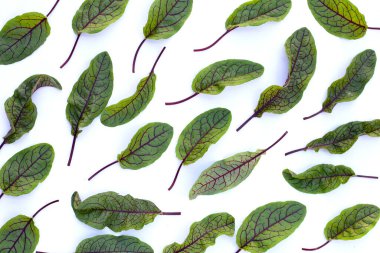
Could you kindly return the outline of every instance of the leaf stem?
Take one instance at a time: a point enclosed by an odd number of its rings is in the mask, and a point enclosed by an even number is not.
[[[177,105],[185,102],[199,95],[199,93],[194,93],[194,94],[184,99],[174,102],[166,102],[165,105],[169,106],[173,105]]]
[[[0,195],[0,200],[4,195],[5,193],[3,191]]]
[[[71,166],[71,164],[75,148],[77,138],[78,134],[77,136],[76,132],[73,138],[71,149],[69,159],[67,165],[67,166]]]
[[[235,253],[239,253],[241,251],[240,247]]]
[[[322,245],[316,248],[302,248],[302,250],[307,251],[315,251],[320,249],[324,247],[332,241],[330,240],[327,241]]]
[[[43,210],[49,206],[58,202],[60,201],[58,200],[54,200],[56,201],[53,201],[40,208],[32,217],[33,218],[34,218]]]
[[[184,163],[185,159],[184,159],[179,166],[177,170],[176,174],[172,183],[168,189],[169,192],[174,186],[179,175],[181,169]]]
[[[151,75],[153,74],[158,63],[162,55],[166,49],[166,47],[163,47],[163,48],[160,53],[155,62],[150,72],[150,76]]]
[[[96,176],[103,171],[113,165],[118,163],[118,161],[115,161],[105,166],[99,170],[88,179],[88,181],[90,181]]]
[[[302,151],[307,151],[308,147],[306,147],[298,149],[285,153],[285,157],[286,156]]]
[[[77,36],[76,40],[72,49],[69,56],[66,60],[60,67],[62,69],[70,60],[73,55],[76,48],[81,35],[81,34],[80,32]]]
[[[160,215],[174,216],[181,215],[181,212],[161,212]]]
[[[46,16],[49,17],[51,13],[52,13],[60,1],[61,0],[57,0],[53,7],[52,8]]]
[[[374,30],[380,30],[380,27],[367,27],[367,29]]]
[[[237,25],[236,27],[229,29],[223,34],[214,42],[210,45],[204,48],[199,49],[195,49],[192,51],[196,52],[200,52],[205,51],[213,47],[214,46],[228,34],[232,31],[236,29],[237,28],[239,27]]]
[[[0,147],[0,151],[6,143],[6,142],[5,138],[4,140],[1,144]]]
[[[378,179],[380,178],[376,176],[372,176],[360,175],[355,175],[354,177],[362,178],[371,179]]]
[[[322,113],[323,111],[324,113],[324,108],[321,109],[321,110],[307,117],[304,117],[303,120],[307,120],[312,118]]]
[[[255,112],[252,116],[247,119],[243,124],[236,129],[237,133],[238,132],[250,122],[253,118],[257,117],[258,113],[259,112]]]
[[[141,48],[146,41],[147,40],[145,37],[138,47],[135,53],[132,66],[132,73],[135,73],[135,68],[138,55]]]

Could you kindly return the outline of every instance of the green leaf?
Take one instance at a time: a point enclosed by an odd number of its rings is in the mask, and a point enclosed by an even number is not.
[[[240,6],[231,14],[227,20],[225,25],[227,30],[237,27],[254,26],[258,26],[268,22],[273,21],[278,22],[282,20],[286,17],[290,10],[292,5],[291,0],[252,0],[244,3]]]
[[[0,228],[0,252],[29,253],[34,253],[39,240],[39,231],[37,227],[36,227],[32,218],[22,215],[18,215],[10,220]]]
[[[366,34],[368,27],[366,23],[364,15],[360,13],[356,6],[352,4],[349,0],[308,0],[309,9],[310,9],[314,17],[321,26],[328,32],[336,36],[348,39],[358,39],[362,37]]]
[[[256,117],[260,118],[265,112],[268,112],[278,114],[282,114],[287,112],[293,108],[302,98],[303,94],[307,87],[314,73],[316,66],[316,62],[317,52],[313,36],[307,28],[301,28],[294,33],[286,42],[285,46],[289,61],[289,71],[288,78],[283,87],[273,85],[264,90],[261,95],[257,106],[254,113],[243,125],[238,128],[238,132],[242,128],[252,119]]]
[[[145,38],[157,40],[161,39],[165,39],[169,38],[178,32],[182,27],[187,19],[190,15],[192,10],[193,0],[155,0],[151,6],[149,11],[148,20],[143,30]]]
[[[46,16],[40,13],[34,12],[29,12],[15,17],[7,22],[0,32],[0,65],[8,65],[22,60],[29,56],[41,46],[46,40],[50,33],[50,27]]]
[[[85,33],[92,34],[100,32],[119,19],[123,14],[127,6],[128,0],[85,0],[80,7],[73,18],[72,23],[72,27],[75,33],[78,34]]]
[[[182,161],[176,176],[172,184],[169,189],[170,190],[174,185],[182,165],[188,165],[194,163],[204,155],[212,144],[215,144],[227,131],[230,125],[232,118],[231,113],[228,109],[222,108],[215,108],[202,113],[189,123],[182,132],[179,137],[176,148],[176,157]]]
[[[191,252],[202,253],[206,251],[208,247],[214,245],[216,240],[220,235],[224,235],[233,236],[235,229],[235,221],[234,217],[227,213],[216,213],[208,216],[198,222],[193,223],[190,228],[190,231],[186,239],[182,244],[174,243],[165,247],[162,253],[178,253],[182,252],[191,253]]]
[[[134,253],[154,253],[153,249],[147,244],[141,241],[137,238],[130,236],[122,236],[104,235],[100,235],[83,240],[77,247],[75,253],[87,253],[91,252],[95,253],[119,253],[123,252]]]
[[[113,68],[111,59],[107,52],[102,52],[95,57],[91,62],[89,68],[85,70],[73,87],[68,99],[68,103],[66,109],[66,116],[71,125],[71,134],[74,136],[72,152],[74,147],[77,136],[81,133],[81,129],[91,124],[94,119],[100,115],[106,106],[111,96],[113,88]],[[72,158],[72,154],[71,153],[69,161],[69,166]]]
[[[311,141],[306,147],[291,151],[284,155],[289,155],[301,151],[314,150],[317,152],[321,149],[326,149],[329,153],[334,154],[342,154],[349,150],[353,146],[360,136],[367,135],[373,137],[380,137],[380,120],[375,120],[371,121],[358,121],[350,122],[339,127],[334,130],[327,133],[321,138]]]
[[[52,146],[43,142],[42,144],[38,144],[25,149],[17,153],[8,160],[3,166],[0,171],[0,187],[3,191],[3,194],[14,196],[20,196],[31,192],[42,182],[46,179],[50,172],[54,158],[54,150]],[[1,199],[2,194],[0,196]]]
[[[119,232],[125,230],[133,229],[140,230],[147,224],[152,223],[157,215],[178,215],[181,213],[167,213],[163,212],[153,203],[151,201],[138,199],[134,198],[130,195],[122,196],[114,192],[107,192],[98,194],[90,197],[83,201],[80,199],[79,195],[76,191],[72,196],[71,204],[74,212],[77,218],[84,223],[96,229],[102,229],[106,227],[110,228],[113,232]]]
[[[313,167],[309,169],[304,172],[297,175],[297,174],[287,169],[282,172],[283,176],[288,183],[294,188],[301,192],[315,194],[322,193],[326,193],[331,191],[337,188],[342,184],[346,184],[351,177],[355,176],[355,172],[351,168],[341,165],[336,166],[329,164],[321,164]]]
[[[323,112],[331,113],[336,104],[343,102],[349,102],[355,100],[363,91],[366,85],[370,80],[373,76],[375,69],[377,59],[375,51],[367,49],[356,56],[352,61],[348,68],[347,68],[345,76],[337,80],[329,87],[327,97],[323,104],[322,109],[318,112],[303,119],[308,119],[314,117],[319,114]]]
[[[11,128],[7,134],[4,138],[4,143],[12,143],[21,138],[24,134],[29,132],[34,126],[37,116],[37,108],[32,101],[32,96],[34,92],[38,89],[42,87],[53,87],[61,90],[62,88],[58,81],[52,77],[47,75],[34,75],[25,80],[14,92],[13,96],[7,99],[4,105],[8,120]]]
[[[299,226],[303,221],[306,215],[306,208],[303,204],[293,201],[286,202],[273,202],[258,208],[252,212],[250,214],[244,221],[237,233],[236,241],[239,248],[253,253],[260,252],[265,252],[279,243],[291,235]]]

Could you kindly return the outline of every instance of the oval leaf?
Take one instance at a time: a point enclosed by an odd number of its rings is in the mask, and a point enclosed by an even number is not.
[[[226,86],[230,86],[239,85],[248,82],[261,76],[264,71],[264,67],[262,65],[247,60],[233,59],[221,61],[212,64],[200,71],[195,78],[192,85],[193,92],[214,95],[220,94]]]
[[[145,38],[157,40],[161,39],[165,39],[169,38],[178,32],[182,27],[187,19],[190,15],[192,10],[193,0],[155,0],[151,6],[149,11],[148,20],[143,30]]]
[[[297,175],[297,174],[287,169],[282,172],[283,176],[288,183],[294,188],[301,192],[315,194],[322,193],[326,193],[331,191],[337,188],[342,184],[346,184],[351,177],[355,176],[355,172],[351,168],[341,165],[336,166],[328,164],[321,164],[313,167],[309,169],[304,172]]]
[[[240,6],[231,14],[227,20],[225,25],[228,30],[232,29],[236,27],[254,26],[258,26],[267,22],[274,21],[278,22],[282,20],[286,17],[290,10],[292,5],[291,0],[255,0],[244,3]]]
[[[39,232],[38,228],[34,224],[34,222],[32,218],[22,215],[20,215],[15,217],[10,220],[0,228],[0,252],[30,253],[34,253],[39,240]]]
[[[236,241],[239,248],[253,253],[260,252],[265,252],[276,245],[283,240],[290,236],[299,226],[303,221],[306,215],[306,208],[303,204],[292,201],[287,202],[276,202],[265,205],[254,210],[244,221],[237,233]]]
[[[46,40],[50,33],[50,27],[46,16],[36,12],[31,12],[23,14],[12,19],[7,22],[0,32],[0,64],[5,65],[14,63],[20,61],[29,56],[41,46]]]
[[[321,26],[328,32],[336,36],[348,39],[359,39],[365,35],[368,27],[366,23],[364,15],[360,13],[356,6],[352,4],[349,0],[308,0],[309,9],[310,9],[314,17]]]
[[[77,247],[75,253],[87,253],[91,252],[95,253],[119,253],[123,252],[134,253],[154,253],[153,249],[147,244],[141,241],[137,238],[129,236],[100,235],[83,240]]]
[[[190,228],[190,231],[186,239],[182,244],[174,243],[165,247],[162,253],[177,253],[184,252],[188,253],[193,252],[201,253],[205,252],[208,247],[214,245],[217,237],[224,235],[233,236],[235,229],[235,222],[234,217],[227,213],[216,213],[208,216],[198,222],[193,223]]]
[[[21,138],[24,134],[29,132],[34,126],[37,116],[37,109],[31,98],[34,92],[38,89],[42,87],[53,87],[61,90],[62,88],[58,81],[54,78],[50,76],[46,75],[34,75],[25,80],[15,91],[12,97],[8,98],[4,104],[6,113],[10,124],[11,128],[7,134],[4,138],[4,143],[12,143]]]
[[[153,203],[151,201],[138,199],[134,198],[130,195],[122,196],[114,192],[107,192],[98,194],[90,197],[83,201],[80,199],[79,195],[76,191],[72,196],[71,204],[74,212],[77,218],[84,223],[96,229],[102,229],[106,227],[110,228],[113,232],[119,232],[125,230],[133,229],[140,230],[147,224],[152,223],[157,215],[164,215],[169,213],[164,213]]]
[[[54,150],[52,146],[48,144],[42,143],[43,144],[38,144],[25,149],[17,153],[8,160],[3,166],[0,171],[0,187],[3,191],[3,194],[14,196],[18,196],[29,193],[35,189],[39,183],[43,182],[46,179],[50,172],[54,158]]]
[[[123,14],[127,6],[128,0],[85,0],[76,13],[72,21],[72,27],[75,33],[78,34],[85,33],[92,34],[100,32],[106,28],[111,24],[117,21]]]

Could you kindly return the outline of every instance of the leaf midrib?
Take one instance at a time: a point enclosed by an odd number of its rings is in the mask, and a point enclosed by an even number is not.
[[[253,20],[261,18],[261,16],[265,16],[270,12],[274,11],[281,8],[282,7],[288,4],[289,3],[285,3],[281,5],[278,5],[274,8],[267,11],[253,18],[249,19],[246,21],[242,23],[241,24],[242,24],[246,23],[250,21],[255,21]],[[238,27],[240,24],[237,24]]]
[[[103,12],[109,7],[117,1],[118,0],[112,0],[114,1],[109,1],[111,2],[107,5],[101,10],[99,10],[99,12],[85,24],[81,30],[86,29],[89,24],[97,18],[102,15],[103,15]],[[80,35],[83,32],[79,32]]]
[[[11,249],[10,247],[8,253],[12,252],[12,249],[14,249],[17,243],[23,234],[25,234],[25,232],[28,227],[32,221],[34,219],[30,218],[29,220],[23,228],[20,233],[16,240],[14,241],[11,247]]]

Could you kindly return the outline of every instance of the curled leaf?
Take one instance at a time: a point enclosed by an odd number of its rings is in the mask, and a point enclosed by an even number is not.
[[[376,179],[378,178],[376,177],[357,175],[355,173],[351,168],[341,165],[336,166],[329,164],[321,164],[312,167],[304,172],[299,174],[297,174],[287,169],[282,172],[284,178],[291,186],[299,191],[306,193],[315,194],[326,193],[331,191],[337,188],[342,184],[347,183],[351,177],[358,177]]]
[[[74,150],[77,137],[82,131],[81,129],[91,124],[94,119],[100,115],[106,106],[111,96],[113,88],[113,70],[111,58],[107,52],[102,52],[95,57],[91,62],[89,68],[83,72],[79,79],[73,87],[67,101],[68,103],[66,109],[66,117],[71,126],[71,133],[73,136],[73,141],[68,164],[70,166]]]
[[[172,139],[173,135],[173,128],[169,125],[165,123],[149,123],[143,127],[135,134],[127,148],[117,157],[117,161],[113,162],[99,170],[94,175],[89,178],[90,181],[98,174],[114,164],[119,163],[122,168],[126,169],[130,169],[137,170],[147,166],[153,163],[160,158],[162,154],[166,151]]]
[[[329,153],[334,154],[342,154],[349,150],[353,146],[360,136],[367,135],[371,137],[380,137],[380,120],[374,120],[372,121],[356,121],[347,123],[326,134],[321,138],[311,141],[306,147],[294,150],[286,153],[285,155],[289,155],[297,152],[310,150],[314,150],[317,152],[321,149],[326,149]]]
[[[84,223],[96,229],[102,229],[106,227],[110,228],[113,232],[119,232],[125,230],[133,229],[140,230],[147,224],[152,223],[157,215],[181,215],[177,212],[171,213],[163,212],[153,203],[151,201],[133,198],[131,195],[122,196],[114,192],[107,192],[98,194],[90,197],[83,201],[80,199],[79,195],[76,191],[72,196],[71,203],[74,212],[77,218]]]
[[[3,195],[16,196],[24,195],[31,192],[42,182],[46,179],[50,172],[54,158],[54,150],[52,146],[48,144],[42,143],[43,144],[38,144],[25,149],[17,153],[6,162],[0,170],[0,188],[4,192],[0,195],[0,199]]]
[[[293,201],[286,202],[273,202],[258,208],[249,214],[237,232],[236,242],[239,247],[238,253],[242,250],[254,253],[259,252],[265,252],[272,248],[283,240],[289,237],[300,225],[303,221],[306,215],[306,208],[303,204]]]
[[[288,78],[283,87],[274,85],[269,87],[263,91],[253,115],[240,126],[237,131],[241,130],[248,122],[257,117],[259,118],[266,112],[281,114],[285,113],[292,109],[302,98],[303,94],[307,87],[314,73],[316,66],[316,62],[317,52],[313,36],[307,28],[302,28],[293,33],[292,35],[286,42],[285,46],[289,61],[289,71]]]
[[[198,222],[196,222],[191,225],[189,233],[186,239],[182,244],[174,243],[169,245],[164,248],[163,253],[181,253],[179,252],[189,253],[193,252],[200,253],[204,253],[208,247],[214,245],[216,240],[220,235],[224,235],[233,236],[235,229],[235,221],[234,217],[227,213],[216,213],[208,216]]]
[[[205,112],[198,116],[187,125],[179,137],[176,149],[176,154],[178,159],[182,160],[175,177],[169,189],[170,190],[173,188],[182,166],[192,164],[202,157],[207,151],[211,145],[216,143],[227,131],[232,119],[231,113],[228,109],[222,108],[216,108]]]
[[[232,31],[239,27],[254,26],[259,26],[265,23],[270,22],[278,22],[282,20],[286,17],[290,10],[292,5],[291,0],[251,0],[239,6],[228,18],[225,24],[226,32],[213,43],[209,46],[201,49],[196,49],[193,51],[197,52],[204,51],[209,49],[216,45],[219,41]]]
[[[348,68],[347,68],[345,76],[337,80],[329,87],[327,97],[323,104],[322,109],[318,112],[308,117],[305,117],[304,120],[314,117],[323,112],[331,113],[336,104],[343,102],[349,102],[355,100],[363,91],[366,85],[374,75],[375,68],[377,59],[375,51],[367,49],[356,56],[352,61]]]
[[[174,105],[182,103],[192,98],[201,93],[204,94],[215,95],[219,94],[228,86],[233,86],[242,84],[248,82],[261,76],[264,71],[264,67],[262,65],[247,60],[233,59],[221,61],[212,64],[200,71],[194,79],[192,85],[192,90],[196,93],[188,98],[181,100],[177,102],[166,103],[166,105]]]
[[[36,105],[32,101],[32,96],[35,91],[42,87],[53,87],[61,90],[62,88],[58,81],[54,78],[50,76],[46,75],[34,75],[25,80],[14,92],[13,96],[7,99],[4,105],[5,109],[10,125],[11,129],[8,131],[7,135],[3,137],[4,141],[0,148],[5,144],[9,144],[14,142],[30,131],[34,126],[37,116],[37,109]]]
[[[76,247],[75,253],[87,253],[91,252],[102,253],[118,253],[122,252],[135,253],[154,253],[153,249],[147,244],[141,241],[137,238],[130,236],[122,236],[104,235],[95,236],[84,240]]]
[[[110,25],[117,21],[124,14],[126,7],[128,3],[128,0],[85,0],[77,11],[73,18],[72,23],[72,27],[74,32],[77,36],[74,46],[69,56],[65,62],[61,66],[62,69],[70,60],[75,50],[81,34],[85,33],[90,34],[94,34],[102,31]]]
[[[378,221],[380,217],[380,210],[377,206],[366,204],[360,204],[355,206],[348,208],[344,210],[336,217],[329,222],[325,227],[324,232],[327,242],[324,244],[316,248],[303,248],[303,250],[308,251],[312,251],[317,250],[325,246],[333,240],[355,240],[363,237],[375,226]]]

